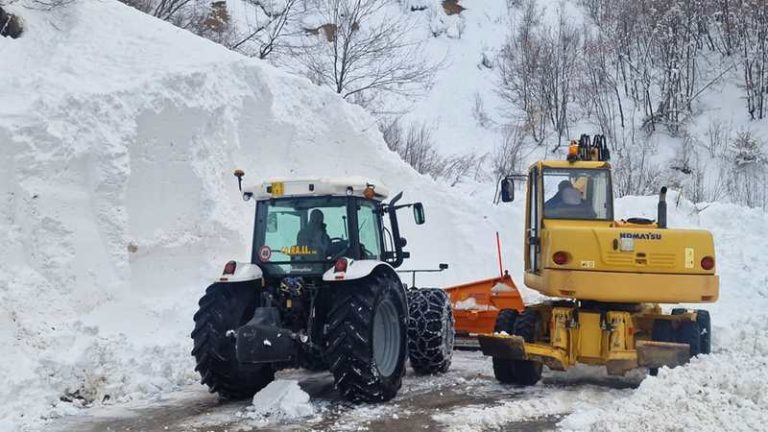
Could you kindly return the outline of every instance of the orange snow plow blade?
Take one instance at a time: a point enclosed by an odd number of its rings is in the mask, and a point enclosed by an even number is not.
[[[445,288],[450,298],[452,304],[455,322],[456,340],[456,349],[479,349],[476,335],[493,333],[496,317],[501,309],[513,309],[523,312],[524,305],[518,289],[509,274],[505,272],[504,276],[482,280]]]

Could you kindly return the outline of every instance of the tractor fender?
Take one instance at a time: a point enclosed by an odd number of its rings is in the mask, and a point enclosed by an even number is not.
[[[234,274],[224,274],[223,272],[218,281],[222,283],[229,283],[251,281],[262,279],[263,273],[259,266],[248,262],[235,262],[236,265]]]
[[[376,269],[380,267],[386,272],[391,274],[395,279],[399,280],[396,272],[392,266],[384,262],[376,260],[356,260],[348,259],[347,271],[343,272],[335,272],[335,268],[331,268],[323,274],[323,280],[329,282],[354,280],[361,279],[371,274]]]

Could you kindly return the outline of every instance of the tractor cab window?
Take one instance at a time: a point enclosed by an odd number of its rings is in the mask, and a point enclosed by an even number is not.
[[[347,199],[343,197],[304,197],[277,199],[264,202],[266,210],[263,214],[265,224],[263,242],[257,242],[256,257],[261,264],[278,266],[283,273],[310,273],[323,272],[330,266],[326,265],[341,256],[347,255],[350,244],[347,211]]]
[[[612,200],[610,179],[608,170],[602,169],[573,169],[567,168],[561,169],[545,168],[543,172],[544,218],[549,219],[607,220],[613,220]]]
[[[366,201],[360,201],[358,205],[357,218],[361,257],[363,259],[380,259],[382,255],[381,251],[382,247],[381,241],[382,235],[381,221],[378,211],[378,207],[374,202]]]

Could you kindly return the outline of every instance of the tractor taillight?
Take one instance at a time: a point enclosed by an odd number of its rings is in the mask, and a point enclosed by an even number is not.
[[[335,262],[334,267],[334,272],[338,273],[341,272],[346,272],[348,264],[347,259],[345,258],[340,258]]]
[[[568,253],[563,251],[558,251],[553,254],[552,259],[555,264],[560,265],[564,265],[568,263],[569,259]]]
[[[709,270],[713,269],[715,264],[714,259],[713,257],[707,256],[701,259],[701,267],[705,270]]]
[[[224,267],[223,275],[231,275],[235,273],[236,267],[236,262],[234,261],[229,261]]]

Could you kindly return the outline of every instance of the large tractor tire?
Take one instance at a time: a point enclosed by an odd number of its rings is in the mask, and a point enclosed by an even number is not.
[[[515,360],[513,369],[514,373],[514,383],[523,386],[530,386],[534,385],[541,379],[543,368],[543,364],[539,362],[527,360]],[[528,308],[515,320],[514,334],[523,337],[524,341],[530,343],[535,342],[535,338],[538,326],[538,313],[535,309]]]
[[[370,275],[362,279],[337,283],[334,288],[333,301],[327,320],[325,358],[334,377],[335,386],[348,401],[370,403],[388,401],[396,395],[401,386],[404,373],[407,350],[407,309],[405,292],[396,275],[377,269]]]
[[[202,383],[208,386],[211,393],[215,392],[225,399],[240,399],[250,397],[274,379],[274,371],[271,365],[253,365],[240,363],[236,358],[235,339],[230,331],[234,331],[250,319],[256,304],[256,291],[250,283],[215,283],[208,287],[205,294],[199,301],[199,309],[194,316],[195,327],[191,335],[194,341],[192,353],[196,360],[196,369],[200,374]]]
[[[492,357],[494,375],[498,381],[507,384],[515,383],[514,367],[515,363],[514,360]],[[511,335],[514,334],[515,324],[519,314],[515,309],[503,309],[498,313],[494,328],[494,333],[499,333],[504,332]]]
[[[445,291],[439,288],[410,289],[407,294],[408,302],[408,351],[411,367],[417,374],[435,374],[447,372],[451,363],[455,336],[454,321],[450,300]]]

